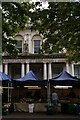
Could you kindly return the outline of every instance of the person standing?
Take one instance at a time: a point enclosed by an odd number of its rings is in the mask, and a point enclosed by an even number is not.
[[[52,102],[55,107],[59,106],[58,105],[58,96],[56,92],[53,92],[52,95]]]

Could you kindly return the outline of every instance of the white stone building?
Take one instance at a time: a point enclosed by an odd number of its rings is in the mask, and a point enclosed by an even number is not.
[[[18,35],[17,33],[15,37],[19,42],[18,46],[17,46],[20,52],[20,54],[18,58],[16,60],[15,58],[13,59],[9,56],[3,55],[3,63],[4,64],[0,65],[0,71],[5,72],[7,74],[9,74],[12,79],[17,78],[19,78],[25,76],[25,74],[29,72],[29,70],[32,70],[38,78],[39,79],[49,79],[53,77],[58,75],[58,74],[64,70],[65,70],[74,76],[74,75],[78,77],[80,77],[80,62],[76,63],[72,63],[70,64],[66,63],[65,56],[66,58],[65,54],[59,53],[61,54],[45,55],[39,55],[38,53],[40,48],[43,41],[43,36],[41,35],[39,35],[38,31],[32,31],[29,29],[24,30],[26,31],[20,31],[20,32]]]

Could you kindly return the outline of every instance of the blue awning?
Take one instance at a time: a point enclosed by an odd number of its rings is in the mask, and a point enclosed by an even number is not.
[[[79,81],[79,79],[78,78],[73,76],[67,72],[66,71],[62,71],[58,76],[51,79],[50,80],[51,85],[57,85],[55,84],[62,85],[78,85]]]
[[[19,79],[13,79],[19,82],[24,82],[30,80],[38,80],[38,79],[32,71],[29,71],[25,76]]]
[[[11,78],[9,77],[10,76],[2,72],[0,72],[0,81],[1,81],[5,82],[3,81],[7,82],[11,82]]]
[[[30,71],[23,77],[19,79],[14,79],[13,82],[14,86],[18,86],[16,85],[22,86],[26,85],[29,86],[33,86],[38,85],[39,86],[46,85],[47,84],[47,80],[38,80],[38,79],[32,71],[33,70]]]

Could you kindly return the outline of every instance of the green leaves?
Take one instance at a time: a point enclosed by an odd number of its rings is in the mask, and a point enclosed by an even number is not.
[[[3,2],[2,5],[2,39],[3,37],[2,42],[3,46],[2,46],[3,48],[3,52],[8,52],[9,55],[13,57],[16,57],[18,55],[18,51],[16,47],[17,43],[16,45],[16,42],[13,42],[16,40],[13,40],[16,33],[17,33],[21,30],[27,29],[26,28],[26,24],[29,19],[29,12],[30,14],[29,10],[35,6],[28,3],[30,2],[21,2],[23,3],[15,2]],[[6,39],[4,36],[5,32],[6,34]],[[10,38],[12,37],[13,39]]]
[[[30,16],[32,22],[32,26],[33,25],[31,29],[35,29],[39,30],[39,32],[43,34],[45,40],[46,37],[47,41],[43,43],[41,51],[42,54],[49,54],[63,52],[64,54],[64,49],[66,49],[66,60],[70,62],[73,61],[78,61],[80,58],[80,3],[78,2],[56,2],[49,2],[49,6],[48,9],[37,9],[34,4],[29,4],[29,2],[21,2],[23,3],[15,2],[3,2],[2,5],[2,23],[3,47],[3,51],[9,52],[10,55],[13,56],[18,54],[18,51],[15,52],[15,55],[14,52],[16,49],[17,51],[16,47],[14,47],[13,42],[13,40],[8,41],[10,40],[8,39],[11,35],[13,39],[15,35],[15,34],[22,30],[26,29],[26,24],[29,19]],[[33,10],[35,7],[35,11],[34,12],[30,11],[31,7]],[[7,37],[5,40],[4,34],[6,32]],[[41,6],[41,3],[37,3],[35,4]],[[13,50],[11,52],[10,49],[12,46]],[[6,43],[9,42],[9,44]],[[15,45],[17,44],[15,43],[14,43]]]
[[[47,40],[44,44],[43,42],[43,44],[41,52],[48,54],[55,53],[64,52],[64,48],[65,48],[67,52],[66,53],[66,60],[70,62],[73,61],[78,61],[80,58],[80,40],[80,3],[76,2],[75,3],[65,2],[62,3],[58,2],[49,2],[49,6],[48,9],[41,10],[38,10],[33,13],[33,17],[31,17],[33,24],[32,28],[38,29],[40,33],[41,33],[45,36],[43,37],[48,39]],[[40,21],[40,23],[39,25],[37,21]]]

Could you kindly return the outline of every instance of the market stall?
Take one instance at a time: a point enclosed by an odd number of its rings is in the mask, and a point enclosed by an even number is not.
[[[2,72],[0,72],[0,86],[2,90],[3,91],[2,94],[4,94],[4,91],[3,90],[6,89],[7,89],[7,95],[6,93],[7,96],[7,100],[8,98],[7,102],[10,102],[10,98],[11,96],[10,92],[11,82],[11,78],[6,74]],[[5,95],[2,95],[2,99],[4,96]],[[6,99],[6,98],[5,97],[5,99]]]
[[[13,88],[14,86],[13,92],[14,90],[13,95],[17,95],[14,97],[18,99],[16,100],[14,100],[14,110],[17,111],[29,112],[29,107],[31,103],[31,107],[33,107],[33,111],[36,112],[45,112],[46,110],[45,104],[46,105],[48,101],[47,100],[47,86],[45,89],[45,85],[46,87],[48,82],[49,84],[50,83],[51,88],[50,87],[51,91],[51,92],[48,97],[51,99],[51,94],[53,90],[52,89],[56,89],[57,93],[58,91],[59,97],[59,101],[58,106],[56,110],[58,112],[64,112],[66,108],[67,111],[68,109],[68,113],[72,113],[69,111],[72,109],[75,111],[74,109],[76,109],[77,105],[80,101],[78,97],[80,96],[78,96],[79,92],[78,94],[79,79],[70,75],[70,74],[65,71],[64,71],[59,75],[56,77],[51,79],[47,82],[47,80],[38,80],[37,78],[31,70],[27,75],[22,78],[14,80],[13,81]],[[73,97],[71,99],[72,92],[69,98],[69,95],[70,93],[73,88],[77,90],[73,90],[76,91],[77,91],[76,98],[73,93]],[[65,88],[59,88],[59,89],[56,87],[60,87],[63,86],[64,87],[65,84]],[[18,91],[18,95],[17,93]],[[45,97],[45,101],[44,99]],[[31,102],[30,100],[31,98]],[[76,107],[75,105],[76,103]]]
[[[11,110],[12,104],[10,103],[11,101],[11,78],[6,74],[2,72],[0,72],[0,93],[2,100],[1,102],[0,100],[1,105],[0,106],[2,106],[1,111],[2,109],[2,115],[5,115],[9,113],[12,109]]]
[[[14,90],[13,94],[15,95],[17,95],[14,97],[18,99],[16,100],[14,100],[14,107],[15,111],[22,111],[27,112],[29,111],[29,107],[30,105],[28,104],[34,104],[34,113],[35,111],[37,112],[41,111],[45,111],[46,108],[44,107],[46,102],[47,102],[46,91],[47,88],[44,87],[47,86],[47,80],[38,80],[34,73],[31,71],[30,71],[22,78],[13,80],[13,85],[14,89],[13,92]],[[40,102],[44,102],[45,103],[40,103]],[[30,99],[32,100],[34,101],[30,101]],[[16,97],[17,96],[18,96],[18,98]],[[40,108],[42,109],[39,109]]]
[[[51,79],[50,80],[51,87],[51,91],[52,93],[55,88],[55,90],[58,94],[59,98],[59,101],[61,105],[61,112],[72,113],[70,110],[73,109],[75,112],[76,110],[77,103],[78,105],[80,102],[79,93],[80,95],[79,91],[80,81],[80,79],[77,78],[71,75],[65,71],[64,71],[62,72],[58,75],[58,76]]]

